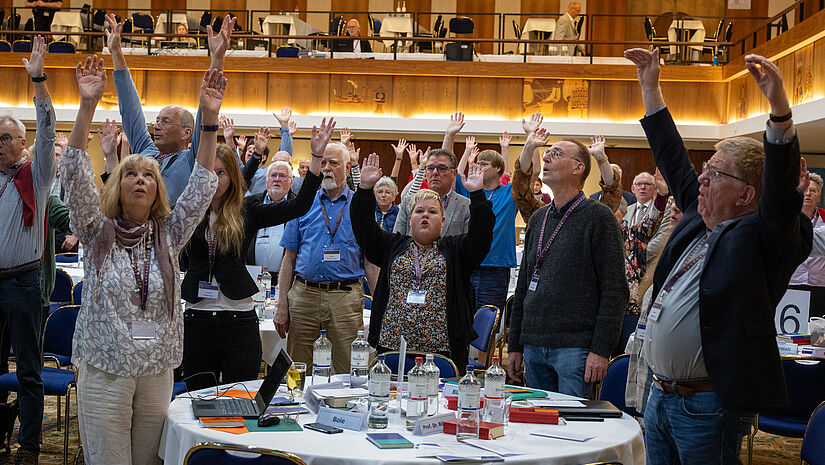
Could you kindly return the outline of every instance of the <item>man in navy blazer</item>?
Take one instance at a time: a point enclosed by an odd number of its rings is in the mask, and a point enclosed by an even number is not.
[[[655,378],[645,413],[647,464],[680,464],[738,463],[740,440],[738,430],[739,417],[787,403],[784,376],[775,339],[774,313],[795,268],[810,254],[812,238],[811,223],[801,215],[802,196],[797,189],[800,172],[800,151],[779,69],[761,55],[746,55],[746,66],[771,104],[771,113],[762,144],[745,136],[726,139],[716,144],[716,151],[697,178],[659,87],[659,52],[631,48],[624,55],[636,64],[646,111],[642,124],[659,168],[684,215],[664,249],[654,275],[653,298],[644,323],[636,329],[644,340],[645,355]]]

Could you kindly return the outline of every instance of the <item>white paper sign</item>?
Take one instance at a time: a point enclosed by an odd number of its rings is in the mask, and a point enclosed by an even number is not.
[[[585,442],[595,438],[595,436],[568,431],[564,431],[557,429],[549,429],[545,430],[534,431],[530,433],[531,435],[556,439],[578,442]]]
[[[443,396],[446,397],[457,397],[458,395],[458,384],[448,383],[444,385],[443,390]]]
[[[810,291],[799,290],[795,289],[788,289],[776,308],[775,317],[775,325],[777,334],[788,333],[807,333],[810,307]]]
[[[367,426],[367,419],[364,414],[350,411],[321,407],[316,418],[316,422],[328,426],[335,427],[355,431],[359,431]]]
[[[751,10],[751,0],[728,0],[728,9],[735,10]]]
[[[443,425],[445,421],[455,420],[456,416],[454,412],[451,412],[424,418],[419,418],[416,422],[413,431],[413,435],[422,436],[426,436],[439,433],[443,433]]]

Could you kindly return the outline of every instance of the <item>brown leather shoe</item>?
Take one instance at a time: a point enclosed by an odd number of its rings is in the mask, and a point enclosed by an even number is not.
[[[38,451],[33,451],[25,449],[19,448],[15,457],[14,465],[38,465],[39,453]]]

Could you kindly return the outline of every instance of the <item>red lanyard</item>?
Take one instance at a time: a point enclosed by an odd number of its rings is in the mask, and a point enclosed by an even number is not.
[[[17,174],[23,166],[25,164],[23,163],[15,169],[0,189],[0,197],[3,194],[10,182],[12,182]]]
[[[331,229],[330,224],[329,217],[322,198],[320,200],[322,210],[327,229],[330,235],[331,246],[334,247],[334,238],[340,225],[343,215],[347,205],[350,198],[351,192],[347,192],[347,197],[345,203],[343,207],[340,211],[336,221],[334,229]],[[334,201],[330,200],[332,206],[333,202]]]
[[[549,238],[547,243],[542,247],[543,238],[546,224],[551,208],[547,207],[542,225],[536,253],[536,261],[535,268],[536,270],[540,269],[542,263],[551,245],[554,241],[560,230],[575,208],[586,199],[581,191],[577,195],[577,200],[570,206],[557,226]]]

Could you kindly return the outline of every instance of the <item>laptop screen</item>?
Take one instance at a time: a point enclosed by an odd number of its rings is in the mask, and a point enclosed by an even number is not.
[[[272,366],[260,387],[255,400],[262,402],[265,409],[268,406],[275,394],[281,382],[292,364],[292,359],[282,348]]]

